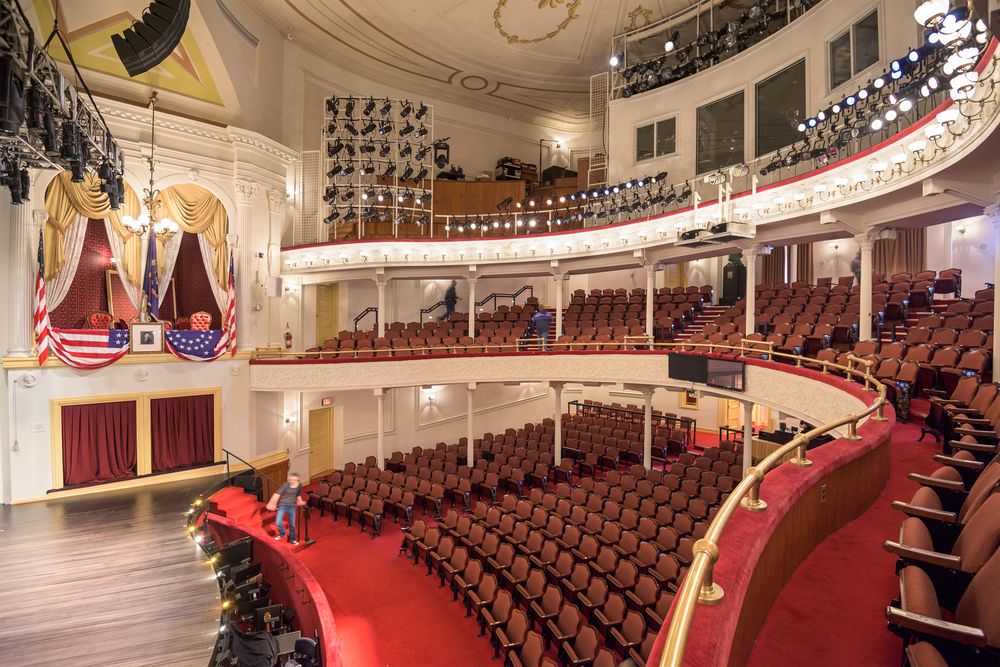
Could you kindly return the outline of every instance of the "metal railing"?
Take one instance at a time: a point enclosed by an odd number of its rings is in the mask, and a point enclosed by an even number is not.
[[[230,471],[230,456],[244,464],[251,470],[262,477],[269,484],[266,491],[263,502],[267,502],[273,492],[277,490],[280,486],[277,482],[245,460],[223,448],[226,458],[226,468],[227,486],[232,486],[232,477]],[[271,484],[274,488],[274,491],[271,490]]]
[[[358,331],[359,324],[360,320],[361,320],[371,313],[375,313],[374,327],[372,328],[377,328],[379,320],[379,311],[378,307],[373,306],[366,309],[355,318],[354,319],[354,330]]]
[[[483,299],[474,303],[471,314],[470,312],[470,317],[474,318],[476,314],[476,308],[484,305],[491,300],[493,301],[493,310],[496,311],[497,305],[497,299],[501,298],[506,299],[511,299],[513,305],[518,297],[527,290],[532,298],[533,296],[533,285],[526,285],[513,294],[493,293]],[[441,307],[446,305],[446,301],[442,300],[427,308],[420,309],[420,315],[419,320],[422,325],[423,322],[423,316],[432,312]]]

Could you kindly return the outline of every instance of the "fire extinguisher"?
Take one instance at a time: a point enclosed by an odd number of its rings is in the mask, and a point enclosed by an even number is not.
[[[286,322],[286,328],[284,336],[285,340],[286,349],[291,351],[292,347],[292,335],[289,324],[290,323]]]

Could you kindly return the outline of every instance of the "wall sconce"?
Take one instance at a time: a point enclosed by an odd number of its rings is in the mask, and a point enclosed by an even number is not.
[[[837,242],[829,242],[829,247],[833,249],[835,251],[839,249],[839,243]]]
[[[368,251],[362,251],[360,254],[364,262],[367,263],[369,257],[368,256]]]
[[[289,284],[285,286],[285,291],[290,294],[294,294],[299,291],[299,286],[296,284]]]
[[[293,425],[297,422],[297,416],[293,414],[289,414],[291,415],[286,416],[285,421],[286,425],[292,426]]]
[[[960,234],[964,234],[966,232],[966,228],[964,224],[959,224],[954,227],[955,231],[956,231]]]
[[[117,263],[115,258],[114,257],[110,257],[109,262],[111,269],[116,269],[116,265]]]
[[[339,253],[339,257],[341,261],[345,264],[347,264],[349,260],[348,259],[347,251],[343,250]]]

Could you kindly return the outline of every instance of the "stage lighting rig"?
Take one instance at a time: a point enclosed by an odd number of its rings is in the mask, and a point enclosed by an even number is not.
[[[416,128],[407,120],[407,124],[400,130],[399,130],[398,134],[400,138],[405,137],[414,132]]]
[[[344,145],[339,139],[333,144],[328,143],[327,150],[327,154],[329,158],[335,157],[340,151],[344,149]]]
[[[386,98],[383,103],[379,111],[380,115],[385,116],[391,111],[391,104],[390,99]]]
[[[419,121],[427,114],[429,110],[427,106],[421,102],[418,111],[415,113],[414,118]]]
[[[429,134],[429,130],[424,125],[420,125],[422,126],[414,133],[415,138],[423,138]]]
[[[403,102],[400,112],[400,118],[405,119],[412,113],[412,105],[408,100]]]
[[[381,146],[379,152],[380,157],[385,158],[391,154],[391,146],[388,142],[384,142]]]
[[[360,132],[361,136],[366,136],[370,134],[376,130],[377,125],[374,121],[370,121],[362,128]]]
[[[428,148],[422,144],[421,145],[417,152],[414,156],[414,161],[418,162],[422,162],[426,156],[428,152]]]
[[[327,186],[323,195],[322,200],[326,203],[336,199],[338,195],[338,188],[335,186]]]
[[[390,178],[396,171],[396,167],[394,163],[389,163],[389,164],[385,171],[381,174],[381,178],[386,179]]]
[[[355,101],[353,97],[349,97],[345,107],[345,114],[349,119],[353,118],[353,114],[355,106]]]
[[[513,197],[508,197],[497,204],[497,210],[506,209],[513,203]]]
[[[405,181],[409,179],[412,175],[414,170],[412,165],[408,163],[406,167],[400,176],[400,182]]]
[[[359,134],[353,122],[348,121],[344,125],[344,129],[348,131],[352,136],[356,136]]]
[[[371,143],[361,145],[360,151],[363,155],[366,154],[375,152],[375,146]]]
[[[392,125],[391,121],[384,120],[380,120],[378,130],[379,135],[391,134],[392,130]]]
[[[326,109],[329,114],[335,117],[339,115],[339,98],[328,98],[326,101]]]
[[[428,169],[423,167],[421,169],[413,179],[414,183],[418,183],[426,177],[428,173]]]
[[[374,99],[370,98],[362,112],[364,116],[370,116],[373,112],[375,108],[376,104]]]
[[[439,169],[444,169],[450,161],[450,147],[447,141],[450,137],[439,140],[434,143],[434,149],[435,153],[434,162],[435,166]]]
[[[399,151],[400,158],[409,158],[412,154],[412,147],[408,141],[403,148]]]
[[[399,194],[397,198],[400,203],[403,203],[412,199],[413,199],[414,195],[413,191],[407,188],[403,193]]]

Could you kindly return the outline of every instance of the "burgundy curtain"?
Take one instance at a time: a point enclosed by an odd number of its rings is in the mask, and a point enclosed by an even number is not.
[[[813,284],[814,275],[813,272],[813,247],[812,243],[806,243],[804,244],[797,244],[797,271],[796,280]]]
[[[785,254],[786,250],[784,246],[772,248],[771,253],[762,257],[763,261],[763,265],[762,276],[764,284],[774,285],[786,282],[785,277]]]
[[[214,462],[214,395],[197,395],[150,400],[150,417],[152,460],[152,471],[157,472]]]
[[[137,410],[135,401],[62,406],[63,485],[68,486],[119,479],[135,475],[137,444]]]

